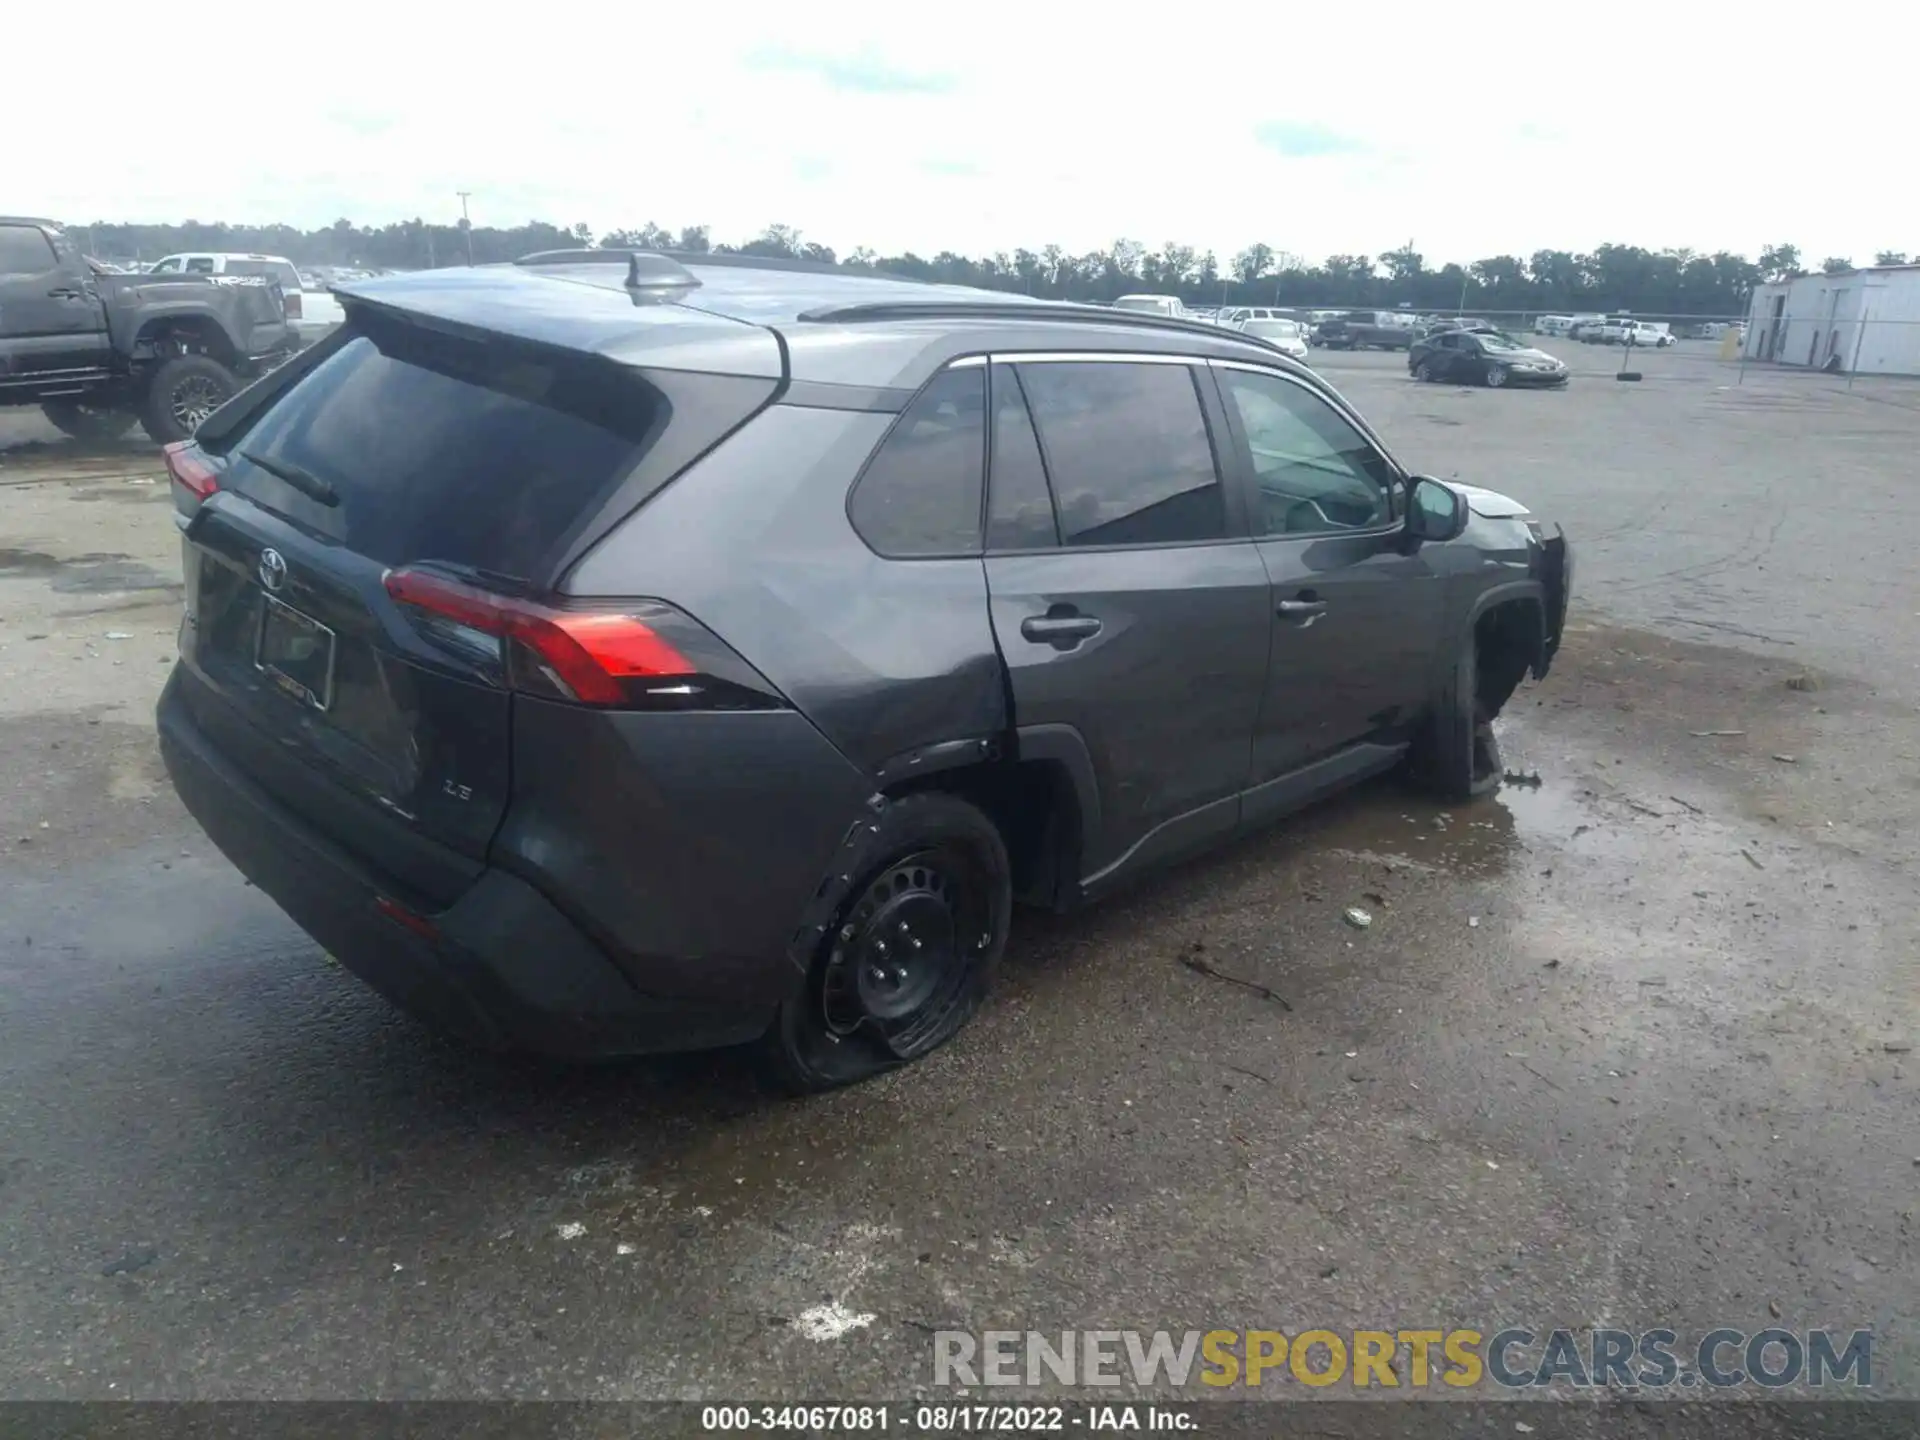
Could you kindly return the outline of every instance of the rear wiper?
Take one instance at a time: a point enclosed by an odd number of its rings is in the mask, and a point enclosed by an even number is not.
[[[284,461],[271,461],[242,448],[237,453],[244,459],[282,480],[318,503],[330,507],[338,506],[339,498],[331,483],[294,464]]]

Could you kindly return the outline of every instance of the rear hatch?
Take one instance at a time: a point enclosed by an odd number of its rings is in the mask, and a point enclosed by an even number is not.
[[[349,333],[283,395],[191,457],[213,476],[186,529],[187,613],[182,658],[199,683],[182,687],[196,719],[230,760],[315,826],[429,904],[450,902],[480,871],[510,795],[511,709],[515,687],[575,698],[562,673],[516,658],[515,628],[537,627],[560,563],[653,452],[674,423],[672,403],[642,370],[597,357],[357,307]],[[728,416],[723,434],[757,408]]]

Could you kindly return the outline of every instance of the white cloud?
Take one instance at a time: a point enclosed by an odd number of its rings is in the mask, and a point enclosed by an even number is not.
[[[776,220],[837,248],[987,251],[1055,242],[1083,251],[1125,236],[1156,246],[1170,238],[1228,255],[1255,239],[1307,257],[1386,250],[1412,239],[1431,262],[1617,242],[1756,252],[1765,241],[1794,240],[1809,258],[1920,248],[1920,221],[1898,173],[1905,131],[1904,21],[1889,3],[1850,7],[1844,20],[1756,34],[1733,8],[1629,3],[1582,12],[1489,0],[1470,11],[1396,2],[1353,8],[1217,4],[1188,12],[1038,5],[663,8],[573,0],[548,19],[527,5],[453,12],[407,0],[155,22],[153,8],[100,0],[79,32],[57,6],[7,20],[10,117],[38,116],[48,135],[7,144],[0,205],[68,220],[384,221],[458,216],[457,189],[471,189],[476,223],[709,224],[720,238],[745,238]]]

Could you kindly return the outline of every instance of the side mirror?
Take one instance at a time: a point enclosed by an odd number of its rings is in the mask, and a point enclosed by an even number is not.
[[[1429,477],[1414,477],[1410,488],[1406,532],[1410,538],[1420,541],[1447,542],[1464,533],[1469,517],[1467,498],[1451,487]]]

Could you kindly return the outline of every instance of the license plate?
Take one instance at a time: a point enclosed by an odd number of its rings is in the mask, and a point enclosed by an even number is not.
[[[333,696],[335,633],[328,627],[270,596],[263,596],[264,603],[256,645],[255,667],[286,695],[324,711],[330,707]]]

